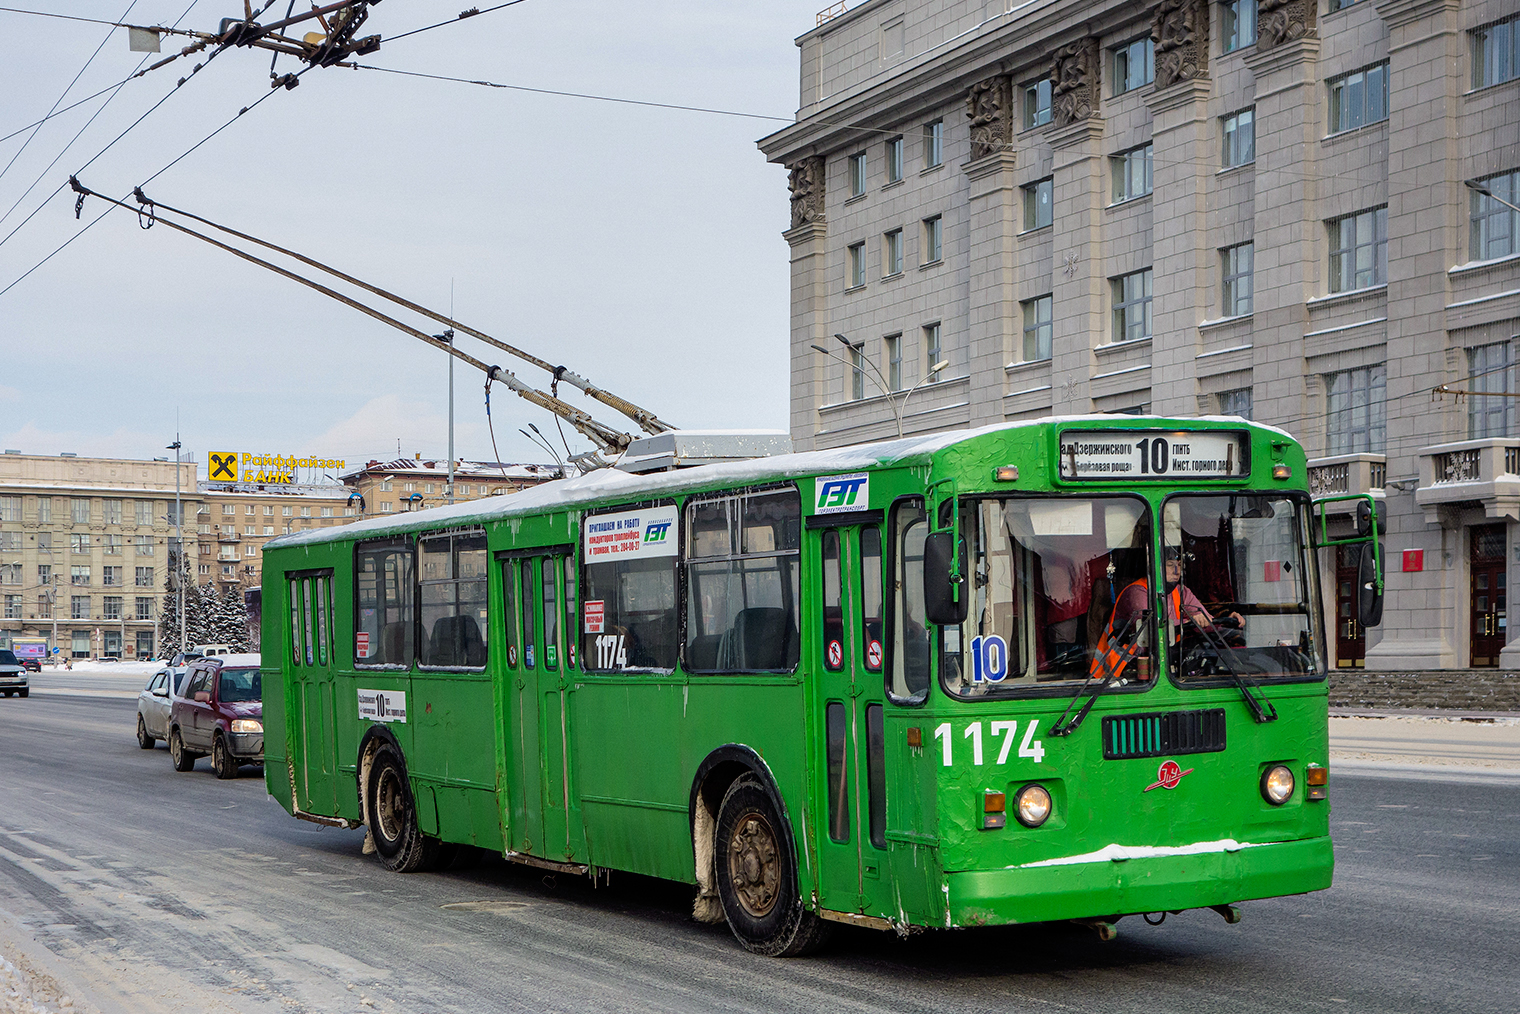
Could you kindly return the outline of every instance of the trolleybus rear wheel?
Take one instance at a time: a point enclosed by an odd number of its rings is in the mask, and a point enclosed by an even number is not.
[[[718,813],[715,862],[717,886],[727,923],[738,940],[748,951],[769,956],[795,956],[814,950],[824,942],[827,926],[801,905],[793,859],[783,835],[784,827],[768,794],[754,778],[744,777],[733,783],[725,794]]]
[[[416,872],[429,868],[435,860],[439,845],[438,840],[423,834],[417,825],[415,801],[403,765],[391,748],[382,748],[372,761],[366,795],[366,807],[371,832],[377,855],[387,868],[396,872]]]

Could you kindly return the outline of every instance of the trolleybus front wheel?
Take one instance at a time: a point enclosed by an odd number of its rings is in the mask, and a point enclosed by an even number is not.
[[[769,956],[795,956],[814,950],[825,941],[827,925],[802,907],[792,855],[783,835],[783,825],[769,796],[757,781],[745,776],[735,781],[725,794],[718,813],[715,862],[717,886],[725,916],[734,935],[748,951]]]
[[[415,872],[430,868],[436,856],[439,842],[421,832],[417,824],[415,803],[404,768],[400,760],[390,748],[381,748],[371,763],[369,783],[366,788],[366,809],[376,853],[387,868],[396,872]]]

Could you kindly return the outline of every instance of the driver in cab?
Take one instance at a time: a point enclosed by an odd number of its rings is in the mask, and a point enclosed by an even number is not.
[[[1130,583],[1117,597],[1111,618],[1099,641],[1091,664],[1090,675],[1096,678],[1119,678],[1130,661],[1147,654],[1145,620],[1150,602],[1149,577],[1142,577]],[[1202,604],[1194,593],[1182,583],[1182,561],[1179,547],[1169,546],[1164,549],[1163,577],[1165,586],[1163,597],[1169,631],[1173,644],[1181,639],[1184,629],[1182,621],[1184,616],[1202,632],[1213,632],[1219,622]],[[1244,619],[1234,611],[1222,614],[1237,630],[1244,627]],[[1148,666],[1141,666],[1137,679],[1149,679]]]

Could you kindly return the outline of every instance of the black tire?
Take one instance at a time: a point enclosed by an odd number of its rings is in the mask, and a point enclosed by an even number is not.
[[[170,731],[168,742],[169,753],[175,770],[181,772],[187,772],[193,770],[197,755],[187,750],[184,746],[180,730],[176,728]]]
[[[440,852],[440,841],[421,832],[416,821],[416,805],[404,765],[396,752],[389,747],[382,747],[372,760],[365,801],[371,835],[378,856],[385,867],[399,873],[419,872],[431,868],[436,862]]]
[[[3,691],[4,698],[11,698],[13,695],[13,691]]]
[[[137,718],[137,741],[141,749],[148,750],[153,749],[156,741],[153,737],[148,734],[143,716],[140,713]]]
[[[18,691],[19,697],[24,699],[29,697],[29,688]]]
[[[724,913],[733,934],[748,951],[765,956],[787,957],[801,955],[817,949],[826,941],[829,926],[802,906],[791,845],[785,838],[785,828],[768,793],[757,780],[747,776],[737,780],[727,789],[719,809],[715,847],[716,884]]]
[[[238,778],[239,766],[237,761],[228,748],[224,737],[219,732],[215,737],[213,742],[212,757],[213,770],[218,779],[226,780]]]

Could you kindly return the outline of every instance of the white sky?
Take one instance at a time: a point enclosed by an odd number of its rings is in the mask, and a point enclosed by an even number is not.
[[[789,252],[779,234],[790,224],[785,169],[767,164],[753,143],[783,123],[541,95],[328,67],[307,72],[296,90],[279,92],[146,187],[149,196],[292,248],[446,313],[453,281],[455,318],[558,363],[686,428],[786,428]],[[305,288],[161,226],[143,232],[131,214],[117,210],[0,299],[0,446],[34,453],[160,457],[178,427],[204,469],[208,449],[365,459],[447,454],[446,358],[437,350]],[[827,0],[769,0],[758,4],[592,0],[526,0],[516,6],[385,45],[364,64],[513,84],[791,117],[798,102],[798,36],[811,28]],[[0,12],[0,137],[43,116],[109,32],[110,37],[63,104],[123,79],[139,64],[122,29]],[[269,52],[228,49],[80,175],[87,187],[121,197],[268,90]],[[127,84],[52,169],[45,169],[106,97],[49,121],[0,178],[0,215],[42,178],[0,226],[0,239],[187,73],[201,53]],[[92,199],[77,223],[67,188],[0,248],[0,290],[105,209]],[[145,24],[174,23],[189,1],[131,0],[5,0],[3,5]],[[456,363],[456,453],[465,459],[492,460],[479,372]],[[517,432],[530,421],[552,434],[552,417],[496,386],[490,400],[502,460],[548,460]],[[387,37],[457,16],[467,0],[389,0],[375,5],[361,33]],[[546,389],[548,376],[462,335],[458,347]],[[198,0],[181,27],[214,31],[221,17],[241,14],[241,0]],[[601,422],[633,431],[633,422],[575,396]],[[0,169],[20,150],[25,134],[0,143]],[[402,311],[394,314],[431,334],[443,328]],[[575,451],[590,445],[566,427]],[[163,56],[184,45],[166,36]],[[261,20],[284,15],[280,1]]]

